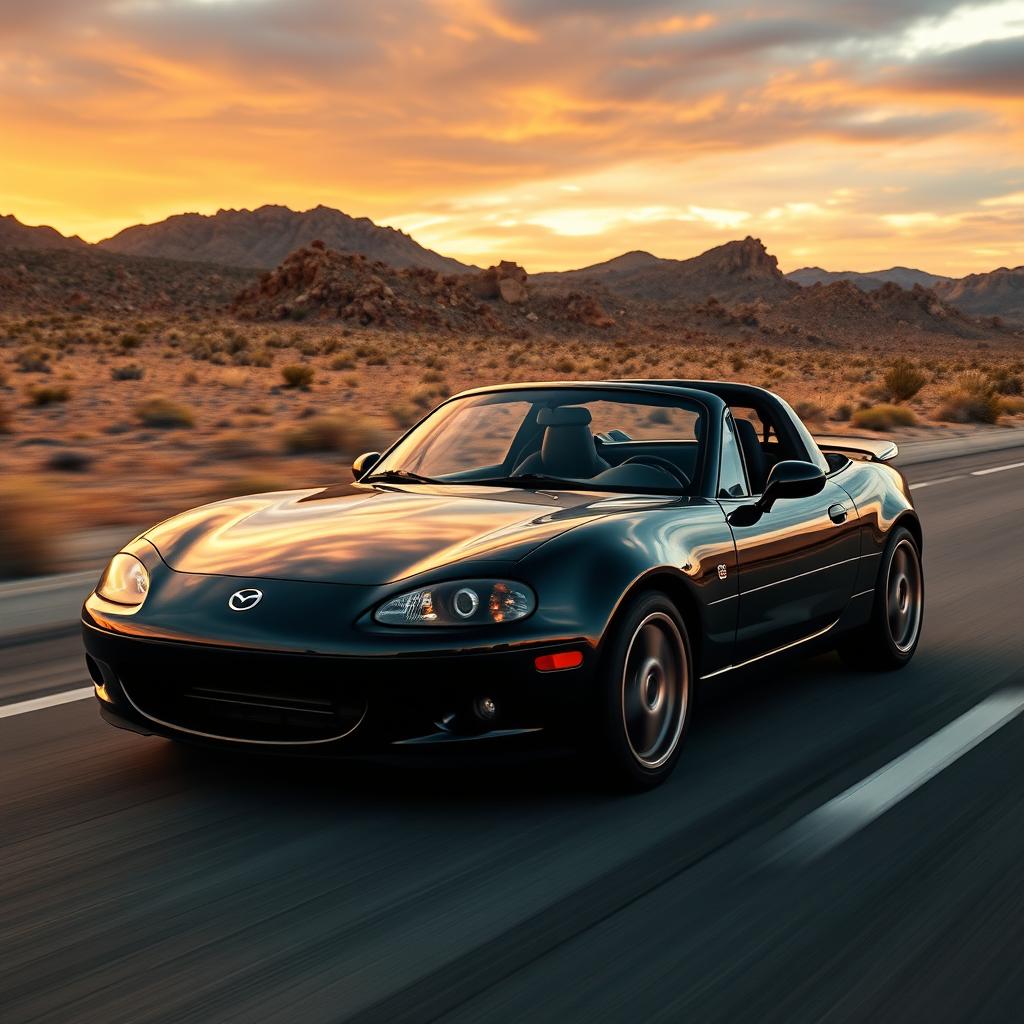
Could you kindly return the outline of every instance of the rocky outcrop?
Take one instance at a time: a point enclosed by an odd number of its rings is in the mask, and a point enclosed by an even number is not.
[[[726,304],[755,301],[759,299],[780,300],[790,297],[800,287],[786,279],[779,270],[776,257],[768,253],[761,241],[749,236],[742,240],[732,241],[687,260],[660,259],[644,252],[629,253],[610,261],[579,270],[536,275],[535,281],[546,286],[575,287],[598,284],[615,295],[625,298],[669,302],[697,303],[712,297]]]
[[[499,299],[511,304],[518,304],[526,302],[529,296],[526,285],[527,277],[526,271],[516,263],[504,260],[468,279],[468,286],[473,293],[483,299]]]

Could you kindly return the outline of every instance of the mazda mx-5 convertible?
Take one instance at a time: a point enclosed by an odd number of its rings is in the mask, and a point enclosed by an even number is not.
[[[649,380],[495,386],[465,392],[444,402],[383,454],[365,453],[353,463],[355,484],[237,497],[187,511],[144,532],[115,555],[82,610],[87,661],[103,717],[115,726],[172,739],[256,750],[340,755],[526,734],[571,741],[619,784],[642,789],[664,780],[681,754],[698,687],[776,655],[834,647],[860,667],[898,669],[913,657],[923,622],[922,530],[903,475],[888,464],[897,447],[883,439],[813,438],[784,400],[751,385],[697,381]]]

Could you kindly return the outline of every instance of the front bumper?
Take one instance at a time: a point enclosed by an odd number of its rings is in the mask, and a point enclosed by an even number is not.
[[[596,655],[587,641],[512,642],[497,650],[393,654],[327,654],[270,651],[139,637],[112,631],[83,620],[83,639],[102,715],[110,724],[130,730],[209,745],[241,747],[265,752],[336,756],[377,751],[409,743],[505,737],[517,733],[561,733],[575,715],[594,674]],[[584,663],[576,669],[543,673],[535,670],[535,657],[564,650],[582,650]],[[492,719],[481,716],[478,703],[483,697],[492,700],[497,713]]]

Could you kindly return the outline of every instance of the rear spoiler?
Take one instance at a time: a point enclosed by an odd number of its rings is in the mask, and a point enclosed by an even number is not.
[[[898,446],[891,440],[852,436],[826,435],[824,436],[815,436],[814,440],[822,451],[832,451],[851,457],[865,458],[871,461],[888,462],[898,455]]]

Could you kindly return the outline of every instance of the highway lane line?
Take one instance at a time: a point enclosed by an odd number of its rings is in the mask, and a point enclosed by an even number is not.
[[[857,784],[813,811],[787,830],[773,845],[773,859],[805,864],[817,858],[855,834],[1024,711],[1024,690],[1012,689],[993,694],[922,742]]]
[[[1024,462],[1019,462],[1010,464],[978,470],[971,473],[972,476],[981,476],[1013,469],[1024,467]]]
[[[0,706],[0,719],[19,715],[51,707],[87,699],[94,695],[94,688],[91,686],[71,690]]]
[[[927,487],[950,482],[965,478],[965,474],[956,475],[917,483],[910,483],[911,490],[919,489]]]

